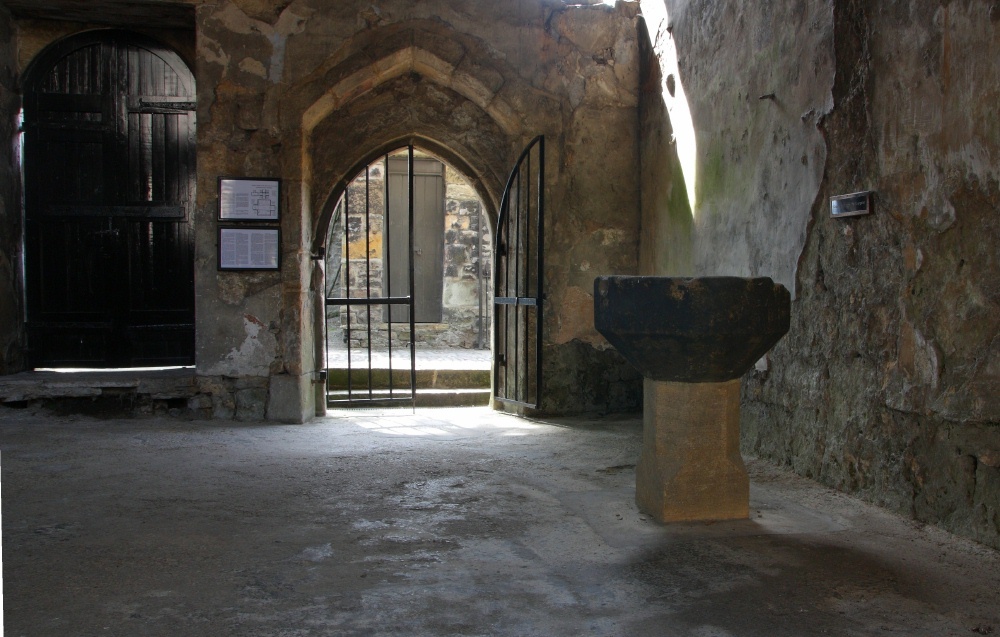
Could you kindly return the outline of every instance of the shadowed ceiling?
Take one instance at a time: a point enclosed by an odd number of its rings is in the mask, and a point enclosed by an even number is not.
[[[15,16],[23,18],[70,21],[125,27],[148,27],[153,26],[169,29],[190,29],[194,27],[195,19],[195,7],[193,1],[175,0],[4,0],[4,3]]]

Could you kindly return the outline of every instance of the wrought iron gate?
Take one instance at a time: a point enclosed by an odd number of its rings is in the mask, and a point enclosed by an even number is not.
[[[390,205],[388,170],[389,157],[366,167],[363,178],[355,179],[356,187],[348,187],[336,207],[327,244],[327,279],[326,290],[328,357],[338,357],[343,360],[328,360],[327,405],[414,407],[416,391],[415,351],[414,238],[414,150],[412,145],[406,149],[406,193],[400,206],[400,197],[391,197],[398,205]],[[344,342],[330,344],[331,333]],[[376,177],[382,181],[381,188],[372,184]]]
[[[495,241],[496,256],[494,306],[494,397],[496,401],[537,409],[542,401],[542,354],[544,246],[544,136],[538,136],[524,149],[508,179],[501,203]]]

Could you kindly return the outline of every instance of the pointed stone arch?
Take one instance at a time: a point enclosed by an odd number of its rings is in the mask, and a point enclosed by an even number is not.
[[[408,47],[347,76],[344,80],[326,91],[303,112],[301,154],[303,183],[313,230],[314,247],[323,241],[325,228],[337,198],[351,178],[366,162],[388,151],[410,143],[439,157],[468,176],[483,200],[494,222],[507,171],[524,138],[523,123],[509,115],[510,105],[497,95],[485,98],[485,84],[476,82],[468,75],[442,72],[440,60],[425,51]]]
[[[304,198],[303,213],[311,222],[313,247],[318,247],[324,239],[332,208],[347,182],[367,161],[389,150],[411,143],[437,156],[467,175],[480,195],[493,221],[508,167],[527,139],[548,125],[559,128],[560,100],[524,81],[493,48],[480,39],[437,22],[420,20],[360,32],[343,44],[294,88],[293,93],[300,95],[301,171]]]
[[[415,46],[409,46],[390,53],[351,73],[326,90],[303,114],[303,130],[307,135],[326,117],[363,94],[382,84],[405,74],[416,73],[438,84],[450,88],[484,110],[510,135],[520,130],[519,120],[513,107],[504,97],[480,78],[425,49]]]
[[[340,173],[335,183],[328,189],[327,194],[319,208],[313,234],[313,253],[318,253],[327,237],[332,216],[337,203],[349,185],[352,179],[374,161],[387,154],[412,144],[415,148],[429,153],[460,172],[469,181],[484,205],[491,227],[495,226],[499,201],[502,192],[491,183],[486,183],[466,160],[445,145],[433,139],[411,136],[391,140],[371,149]]]

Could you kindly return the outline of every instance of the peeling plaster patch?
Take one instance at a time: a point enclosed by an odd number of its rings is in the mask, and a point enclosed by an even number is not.
[[[596,233],[600,240],[602,246],[611,246],[620,245],[628,240],[628,236],[624,230],[618,229],[602,229]]]
[[[940,375],[939,366],[939,357],[933,343],[928,341],[921,332],[914,327],[908,326],[912,329],[913,349],[913,360],[912,373],[920,384],[932,390],[937,389]]]
[[[893,367],[887,381],[886,405],[896,410],[914,413],[923,413],[939,388],[940,376],[940,355],[934,343],[927,340],[921,332],[908,320],[903,321],[897,343],[898,361]]]
[[[241,376],[269,376],[271,363],[275,358],[277,343],[274,335],[268,330],[265,323],[251,314],[244,314],[243,323],[245,338],[238,348],[233,348],[224,358],[222,362],[208,370],[208,375]]]
[[[227,29],[235,33],[248,34],[258,34],[266,38],[272,46],[272,52],[266,73],[253,73],[262,77],[267,77],[273,83],[277,83],[281,80],[284,68],[286,47],[287,40],[290,35],[304,32],[308,16],[301,16],[286,9],[274,25],[250,17],[235,5],[228,5],[217,17]]]
[[[224,78],[230,62],[230,58],[225,52],[220,43],[202,34],[200,39],[199,56],[203,62],[218,64],[223,67],[223,76]]]
[[[247,57],[242,60],[239,65],[239,68],[243,71],[262,78],[267,77],[267,71],[262,63],[255,59]]]
[[[920,270],[923,264],[924,256],[922,250],[914,245],[910,244],[903,247],[902,254],[904,258],[904,265],[908,271],[914,274]]]
[[[276,84],[281,80],[284,64],[286,43],[288,36],[284,34],[272,33],[269,38],[273,48],[268,76],[271,82]]]
[[[269,71],[269,78],[271,82],[276,84],[281,81],[284,69],[287,40],[290,36],[303,33],[309,16],[297,15],[286,8],[271,31],[266,33],[272,45],[272,53]]]
[[[954,205],[945,198],[941,201],[924,209],[926,212],[926,221],[928,226],[937,231],[944,231],[953,226],[956,220],[956,211]]]
[[[990,150],[977,140],[963,145],[958,149],[947,154],[948,163],[954,165],[964,164],[969,175],[984,175],[1000,181],[1000,168],[992,158]]]
[[[250,18],[242,9],[234,4],[228,4],[220,11],[215,16],[226,29],[234,33],[248,34],[261,32],[263,28],[271,28],[267,23]]]

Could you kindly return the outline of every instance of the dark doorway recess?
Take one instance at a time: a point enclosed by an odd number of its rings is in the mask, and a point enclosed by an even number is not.
[[[124,31],[104,30],[75,35],[47,49],[31,64],[24,81],[24,141],[27,322],[30,361],[33,367],[124,367],[191,364],[194,360],[193,214],[195,187],[195,88],[192,73],[177,54],[154,41]]]
[[[544,288],[544,219],[545,213],[544,136],[537,136],[523,151],[509,176],[500,205],[495,244],[494,313],[494,398],[499,403],[539,409],[542,401],[542,339]]]

